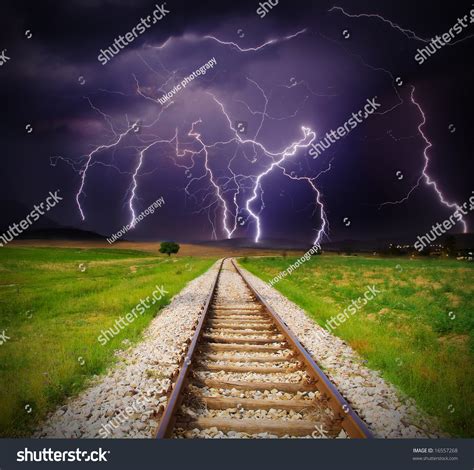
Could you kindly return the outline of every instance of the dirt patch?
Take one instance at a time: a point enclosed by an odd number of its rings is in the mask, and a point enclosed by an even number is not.
[[[468,346],[469,341],[469,335],[449,334],[451,335],[448,335],[442,336],[438,338],[438,341],[443,344],[455,345],[463,348]]]
[[[446,293],[446,295],[452,307],[457,307],[459,306],[461,302],[461,298],[457,295],[452,293]]]
[[[432,283],[430,280],[420,276],[415,277],[417,278],[412,279],[411,283],[414,285],[421,287],[429,287],[433,284]]]
[[[419,370],[420,375],[428,382],[436,382],[438,379],[438,372],[432,369],[424,367],[421,367]]]
[[[351,340],[349,343],[351,347],[357,351],[362,355],[366,354],[371,352],[373,348],[372,347],[369,343],[368,341],[364,340],[360,339],[362,340]]]

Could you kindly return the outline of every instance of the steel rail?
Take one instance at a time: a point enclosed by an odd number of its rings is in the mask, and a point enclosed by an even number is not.
[[[196,348],[202,334],[208,311],[216,289],[218,280],[225,260],[224,257],[221,261],[210,291],[202,308],[202,314],[197,324],[195,332],[184,359],[178,376],[168,400],[168,402],[159,425],[155,438],[161,439],[170,437],[174,427],[176,411],[178,410],[183,398],[183,392],[185,388],[189,371]]]
[[[306,366],[316,388],[327,398],[329,406],[333,409],[341,423],[342,427],[350,438],[372,438],[373,436],[359,416],[355,413],[347,402],[295,336],[281,318],[264,299],[246,277],[232,259],[233,266],[257,300],[271,316],[276,326],[285,338],[292,349],[298,353]],[[172,434],[176,419],[176,414],[184,398],[183,393],[187,385],[193,359],[203,332],[209,310],[214,296],[225,258],[221,262],[216,276],[202,309],[203,313],[199,319],[192,339],[183,361],[176,382],[172,385],[172,389],[155,437],[159,439],[169,438]]]
[[[291,347],[295,349],[301,356],[308,369],[309,374],[315,382],[316,388],[329,399],[329,404],[334,411],[339,415],[342,427],[350,437],[357,438],[373,438],[372,434],[369,430],[366,425],[354,411],[337,389],[320,368],[309,353],[303,346],[281,318],[260,294],[244,275],[242,271],[232,259],[232,263],[250,290],[273,318],[276,323],[277,327],[287,340]]]

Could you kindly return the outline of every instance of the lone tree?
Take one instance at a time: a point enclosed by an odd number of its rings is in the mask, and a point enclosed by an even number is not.
[[[172,242],[162,242],[160,245],[160,249],[158,250],[162,253],[166,253],[169,257],[172,253],[178,253],[180,246],[178,243]]]

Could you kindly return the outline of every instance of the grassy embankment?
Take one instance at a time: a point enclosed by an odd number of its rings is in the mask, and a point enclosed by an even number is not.
[[[24,248],[7,247],[0,249],[0,334],[4,330],[8,338],[0,347],[0,436],[26,436],[47,412],[84,387],[87,378],[104,371],[114,360],[113,350],[124,347],[125,338],[133,343],[139,340],[144,329],[163,306],[191,280],[207,270],[215,260],[190,257],[170,258],[132,250],[98,249]],[[163,285],[168,294],[143,314],[138,317],[112,340],[103,346],[96,340],[101,330],[110,327],[120,315],[125,316],[141,299],[151,295],[157,285]]]
[[[474,437],[474,373],[473,369],[474,349],[474,267],[467,263],[443,259],[389,259],[324,255],[316,256],[274,286],[300,306],[320,325],[344,310],[352,301],[363,294],[367,285],[375,285],[382,292],[332,333],[344,339],[368,361],[368,366],[381,371],[386,378],[416,400],[419,406],[431,414],[439,417],[445,430],[457,436]],[[251,258],[241,260],[242,265],[266,282],[295,262],[297,258]]]

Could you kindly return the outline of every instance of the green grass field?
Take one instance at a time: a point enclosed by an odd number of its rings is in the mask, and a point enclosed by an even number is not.
[[[107,249],[27,248],[6,247],[0,250],[0,334],[4,329],[8,339],[0,345],[0,437],[27,436],[42,417],[67,397],[76,393],[85,385],[86,379],[105,370],[114,360],[113,350],[125,347],[122,342],[127,338],[132,344],[139,339],[144,329],[160,309],[191,280],[207,270],[215,260],[190,257],[177,258],[159,257],[139,251]],[[100,331],[112,325],[116,318],[129,312],[142,298],[151,295],[156,285],[163,285],[168,294],[135,320],[103,347],[96,339]]]
[[[341,312],[354,300],[363,294],[367,285],[375,285],[382,293],[332,332],[344,339],[368,361],[368,367],[382,371],[384,377],[415,399],[420,407],[440,419],[444,430],[456,436],[474,437],[474,374],[473,370],[474,348],[474,270],[472,264],[446,259],[389,259],[324,255],[314,257],[274,286],[303,309],[321,326],[331,317]],[[267,281],[285,269],[298,258],[244,258],[240,263],[251,272]]]

